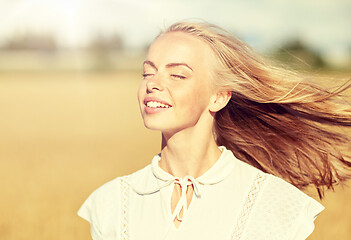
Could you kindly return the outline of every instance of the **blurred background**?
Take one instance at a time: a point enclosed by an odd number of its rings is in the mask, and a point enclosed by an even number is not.
[[[324,80],[321,84],[334,85],[351,76],[351,0],[224,0],[220,1],[200,0],[185,1],[148,0],[0,0],[0,206],[0,240],[36,239],[41,240],[70,239],[90,239],[89,225],[76,215],[77,210],[92,191],[113,178],[130,173],[148,164],[160,148],[159,133],[146,130],[139,115],[136,93],[141,77],[141,67],[148,47],[158,33],[175,21],[187,19],[202,20],[217,24],[233,33],[264,55],[298,70]],[[322,203],[327,208],[316,221],[316,229],[309,239],[351,239],[351,189],[338,187],[335,192],[328,193]]]

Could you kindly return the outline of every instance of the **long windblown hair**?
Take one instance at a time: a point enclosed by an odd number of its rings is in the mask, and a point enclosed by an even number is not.
[[[215,25],[204,23],[181,22],[173,24],[164,33],[179,31],[187,33],[204,41],[212,48],[218,59],[217,64],[212,74],[216,85],[222,90],[232,92],[232,97],[226,107],[216,113],[213,131],[218,145],[223,145],[232,151],[237,158],[265,172],[273,174],[286,180],[301,189],[313,184],[317,189],[321,198],[325,188],[329,189],[351,177],[350,171],[351,165],[351,139],[346,127],[351,127],[351,107],[341,94],[351,86],[350,82],[336,89],[332,90],[315,85],[300,75],[282,67],[276,67],[255,52],[247,45],[228,32]]]

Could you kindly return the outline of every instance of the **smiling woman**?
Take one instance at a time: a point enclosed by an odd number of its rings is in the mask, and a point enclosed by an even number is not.
[[[208,70],[213,64],[215,57],[210,47],[200,40],[179,32],[175,32],[164,35],[156,40],[149,50],[146,61],[144,63],[144,78],[139,89],[139,101],[144,122],[146,127],[155,130],[159,130],[164,133],[164,137],[168,136],[167,131],[171,135],[178,131],[186,129],[193,129],[193,127],[203,127],[203,129],[211,129],[207,118],[212,118],[212,115],[207,116],[208,101],[215,92],[214,84],[210,81],[210,73]],[[169,108],[151,108],[147,105],[149,101],[163,103],[169,106]],[[162,113],[163,114],[152,114],[150,113]],[[201,130],[202,134],[205,131]]]
[[[262,239],[297,240],[306,239],[314,229],[314,220],[324,207],[318,202],[301,191],[305,186],[314,185],[322,196],[324,187],[331,188],[335,184],[350,178],[350,156],[343,151],[349,146],[350,137],[332,130],[327,126],[351,127],[351,110],[349,105],[340,99],[340,94],[350,86],[332,92],[315,86],[293,73],[269,65],[246,45],[219,27],[202,23],[176,23],[159,35],[149,49],[144,66],[143,78],[138,91],[140,110],[146,127],[162,133],[161,152],[154,157],[150,165],[130,175],[116,178],[93,192],[85,202],[77,214],[90,222],[93,239],[227,239],[258,240]]]

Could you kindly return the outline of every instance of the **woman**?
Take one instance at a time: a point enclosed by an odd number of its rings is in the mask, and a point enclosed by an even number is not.
[[[349,146],[349,138],[345,135],[330,130],[330,125],[351,126],[351,112],[349,106],[338,95],[348,87],[331,92],[305,82],[299,77],[285,70],[269,66],[246,45],[220,28],[210,24],[181,22],[173,25],[158,37],[150,47],[144,66],[144,72],[138,95],[141,112],[146,128],[162,132],[162,144],[161,153],[155,156],[150,165],[130,175],[118,178],[104,185],[91,194],[79,211],[79,215],[90,222],[93,239],[294,239],[306,239],[314,229],[313,219],[323,210],[323,206],[299,190],[308,185],[314,185],[322,196],[323,187],[331,188],[349,177],[350,157],[342,151]]]

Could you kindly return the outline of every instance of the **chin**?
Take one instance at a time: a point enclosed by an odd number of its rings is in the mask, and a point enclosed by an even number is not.
[[[154,126],[154,124],[148,124],[144,122],[144,125],[147,129],[157,131],[161,131],[161,130],[158,126]]]
[[[144,125],[147,129],[155,131],[159,131],[163,133],[169,133],[178,131],[176,130],[177,128],[173,126],[173,128],[168,122],[162,121],[163,122],[153,120],[151,121],[144,120]]]
[[[144,125],[147,129],[159,131],[162,131],[170,127],[169,124],[169,119],[165,118],[165,116],[161,117],[156,115],[149,115],[143,112],[142,111],[142,116]]]
[[[148,129],[157,131],[161,131],[165,129],[167,129],[167,125],[166,127],[164,123],[158,123],[158,122],[154,120],[150,120],[144,119],[144,126]]]
[[[166,132],[172,132],[173,130],[173,129],[167,126],[156,124],[148,124],[144,122],[144,125],[147,129],[155,131]]]

